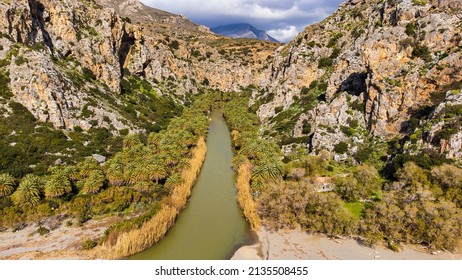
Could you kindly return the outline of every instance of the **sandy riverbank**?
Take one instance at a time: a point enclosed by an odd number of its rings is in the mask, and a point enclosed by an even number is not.
[[[93,220],[89,221],[82,226],[70,225],[65,225],[69,220],[60,221],[54,226],[50,232],[42,236],[37,233],[38,225],[31,224],[24,228],[15,232],[10,229],[0,233],[0,259],[21,259],[25,260],[34,259],[79,259],[98,258],[97,254],[93,257],[89,251],[83,251],[81,248],[83,241],[90,239],[96,241],[101,237],[107,228],[121,219],[121,218],[115,216],[97,220]],[[52,223],[57,223],[55,218]],[[51,228],[49,224],[46,228]]]
[[[424,248],[418,247],[405,246],[401,252],[395,252],[388,249],[380,247],[372,248],[360,245],[357,241],[350,239],[331,239],[321,235],[308,234],[301,230],[282,230],[275,232],[270,232],[262,228],[258,233],[259,240],[256,244],[239,248],[231,259],[234,260],[260,260],[264,259],[275,260],[295,260],[299,259],[306,260],[407,260],[447,260],[462,259],[462,254],[453,254],[445,252],[436,252],[432,254],[425,252]]]

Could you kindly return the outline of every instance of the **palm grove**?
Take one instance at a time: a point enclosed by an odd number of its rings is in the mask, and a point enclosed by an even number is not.
[[[139,227],[161,209],[162,198],[168,195],[174,186],[181,183],[181,171],[187,168],[191,152],[199,137],[205,137],[207,130],[207,115],[212,109],[223,108],[231,132],[235,154],[232,165],[236,171],[245,165],[249,169],[252,199],[256,202],[256,212],[264,225],[272,229],[300,226],[308,231],[336,235],[358,237],[370,244],[385,242],[391,249],[398,250],[401,243],[421,244],[437,249],[458,250],[462,234],[462,169],[449,162],[422,163],[410,157],[393,162],[392,173],[385,163],[389,159],[372,157],[358,165],[351,162],[335,162],[331,153],[325,151],[315,155],[309,154],[305,148],[299,148],[284,156],[276,142],[264,138],[257,115],[249,106],[249,95],[246,91],[239,93],[213,93],[197,96],[192,105],[184,109],[180,117],[172,118],[165,130],[144,135],[129,135],[124,138],[121,150],[102,166],[91,157],[72,165],[50,167],[44,176],[28,174],[18,179],[4,172],[0,176],[0,222],[3,227],[17,227],[26,222],[38,221],[50,216],[63,215],[74,217],[80,225],[93,218],[116,213],[124,213],[127,219],[110,228],[99,242],[104,242],[114,232],[126,232]],[[316,182],[317,178],[330,178],[333,187],[331,192],[320,192]],[[389,156],[393,153],[393,149],[388,149]]]

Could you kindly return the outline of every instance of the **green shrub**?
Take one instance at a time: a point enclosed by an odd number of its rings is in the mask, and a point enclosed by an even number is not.
[[[329,57],[324,57],[320,58],[320,59],[318,63],[318,68],[322,69],[332,67],[333,65],[333,59]]]
[[[428,62],[432,61],[431,53],[429,48],[427,47],[429,46],[416,45],[412,53],[412,56],[420,58],[426,62]]]
[[[343,207],[344,203],[335,193],[312,193],[307,196],[306,206],[304,210],[306,217],[304,226],[314,231],[331,235],[349,235],[357,231],[356,219],[354,219],[348,210]]]
[[[38,228],[37,233],[42,236],[47,234],[51,231],[50,230],[46,228],[41,226],[41,227]]]
[[[344,142],[341,142],[336,145],[335,144],[334,151],[335,152],[339,154],[343,154],[348,152],[348,144]]]
[[[355,131],[348,126],[341,126],[340,129],[346,136],[352,136],[354,132]]]
[[[338,57],[341,51],[341,49],[336,47],[333,49],[332,55],[331,53],[330,58],[333,59],[334,59]]]
[[[327,45],[327,47],[332,48],[332,47],[336,47],[339,39],[343,37],[343,33],[339,32],[341,33],[337,33],[331,37]]]
[[[356,119],[348,118],[347,122],[350,128],[351,127],[353,129],[354,129],[358,128],[359,124],[359,121]]]
[[[368,162],[374,152],[374,147],[369,145],[368,145],[359,149],[353,156],[355,160],[361,163],[363,163]]]
[[[410,36],[414,37],[416,34],[416,28],[413,22],[411,22],[406,25],[405,33],[409,36]]]
[[[12,97],[13,95],[9,86],[10,82],[9,73],[4,72],[3,69],[0,69],[0,96],[8,100],[8,99]]]
[[[192,50],[191,51],[191,55],[194,57],[200,57],[201,56],[201,52],[198,50],[194,50],[196,49]]]
[[[309,142],[310,138],[308,137],[294,137],[286,136],[282,138],[280,144],[281,146],[293,144],[306,144]]]
[[[303,124],[302,129],[302,133],[305,134],[310,134],[311,132],[311,128],[312,130],[311,124],[309,122],[305,121]]]
[[[352,216],[357,218],[359,219],[362,215],[365,207],[364,203],[358,202],[351,202],[346,204],[345,203],[345,208],[349,211]]]
[[[88,81],[92,81],[96,80],[97,77],[95,75],[89,68],[85,67],[83,67],[82,70],[83,75],[86,80]]]
[[[279,106],[275,108],[275,114],[278,114],[283,111],[283,106]]]
[[[450,139],[452,135],[454,135],[460,131],[460,128],[457,127],[453,125],[449,124],[450,125],[445,125],[441,130],[437,132],[434,138],[434,141],[438,142],[443,139],[445,140],[449,140]]]
[[[365,107],[363,103],[361,102],[359,101],[361,100],[357,100],[355,101],[350,104],[351,108],[360,112],[364,113],[365,109],[364,107]]]
[[[22,65],[23,64],[28,63],[28,59],[27,59],[22,56],[17,56],[15,60],[15,64],[18,66]]]
[[[412,0],[412,2],[414,5],[421,6],[426,6],[424,5],[428,4],[427,0]]]
[[[82,250],[90,250],[97,246],[97,243],[90,239],[86,239],[83,243],[82,246]]]
[[[169,47],[173,50],[178,50],[180,48],[180,44],[177,40],[173,40],[169,45]]]

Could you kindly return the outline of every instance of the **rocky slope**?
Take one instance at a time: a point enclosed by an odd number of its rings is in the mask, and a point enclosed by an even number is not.
[[[18,1],[2,0],[0,4],[0,111],[0,169],[19,178],[31,172],[41,175],[53,164],[73,164],[92,154],[99,158],[110,157],[121,148],[123,136],[129,133],[144,133],[155,132],[166,128],[170,119],[180,114],[184,103],[189,103],[191,95],[214,89],[226,91],[237,90],[256,84],[267,83],[270,71],[269,66],[278,44],[248,40],[233,40],[212,34],[207,28],[196,25],[186,18],[147,7],[135,0],[118,1],[92,0],[81,1],[65,0],[40,1],[36,0],[22,0]]]
[[[345,159],[374,144],[382,151],[392,139],[398,150],[417,154],[423,149],[430,149],[454,159],[461,156],[461,135],[459,106],[462,75],[462,37],[461,2],[453,0],[351,0],[344,3],[338,11],[320,23],[308,27],[287,45],[243,39],[228,39],[211,33],[207,28],[196,25],[184,17],[146,7],[136,0],[113,1],[101,0],[71,1],[5,0],[0,2],[0,42],[0,53],[2,80],[7,85],[2,92],[0,112],[7,116],[12,110],[10,100],[22,104],[40,121],[68,131],[75,129],[107,128],[115,136],[127,131],[147,131],[163,128],[168,118],[175,114],[173,109],[188,101],[188,96],[208,90],[233,91],[249,88],[254,90],[251,105],[263,122],[265,137],[275,139],[287,152],[294,145],[304,145],[314,152],[326,149],[335,152],[338,160]],[[452,109],[442,108],[443,104],[455,104]]]
[[[110,107],[104,99],[112,98],[114,105],[120,105],[118,94],[122,92],[121,82],[132,77],[138,82],[143,81],[159,95],[167,94],[180,101],[185,99],[185,95],[198,92],[205,86],[223,90],[234,90],[261,82],[266,77],[264,67],[268,62],[276,45],[265,43],[249,46],[245,41],[239,42],[227,40],[211,34],[206,28],[195,25],[185,18],[149,8],[135,0],[125,1],[23,1],[1,1],[0,13],[7,16],[0,19],[1,45],[0,58],[5,60],[4,72],[9,72],[13,99],[27,107],[39,120],[52,123],[57,128],[72,128],[79,125],[86,131],[91,121],[97,121],[99,126],[114,126],[117,130],[129,128],[136,129],[136,125],[129,123],[118,110]],[[79,110],[91,99],[93,104],[86,109],[92,111],[94,118],[80,118]],[[111,120],[105,124],[102,119]]]
[[[286,144],[301,142],[315,152],[323,149],[336,150],[336,154],[354,153],[368,142],[369,136],[381,142],[412,135],[426,147],[435,149],[453,159],[460,159],[461,143],[460,113],[439,122],[435,119],[444,104],[459,104],[462,76],[462,50],[461,46],[462,22],[461,1],[424,1],[402,0],[389,1],[369,0],[352,0],[344,3],[338,11],[320,23],[308,27],[289,44],[279,48],[271,68],[272,83],[265,89],[264,94],[254,92],[254,106],[259,108],[258,114],[271,130],[278,129],[278,134],[270,134]],[[434,135],[442,128],[450,124],[453,129],[442,139],[435,139]],[[426,133],[414,131],[422,127],[431,126]],[[339,147],[339,143],[348,145],[349,150]]]

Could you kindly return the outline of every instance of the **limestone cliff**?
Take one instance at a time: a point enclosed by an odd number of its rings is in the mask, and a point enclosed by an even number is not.
[[[146,7],[136,0],[122,1],[70,1],[57,1],[22,0],[0,2],[0,14],[6,15],[0,19],[0,28],[3,49],[0,53],[0,59],[8,59],[6,69],[10,74],[13,99],[24,105],[41,121],[50,122],[60,128],[71,128],[78,125],[87,130],[91,121],[98,121],[100,125],[113,125],[117,129],[137,129],[116,108],[112,108],[103,100],[110,98],[120,105],[119,94],[124,90],[121,85],[132,77],[147,82],[159,96],[168,95],[181,102],[187,99],[187,95],[197,93],[208,87],[226,91],[261,83],[270,73],[265,67],[270,61],[277,44],[267,43],[250,44],[245,41],[234,41],[211,34],[206,28],[194,24],[184,17]],[[89,108],[95,117],[83,119],[79,113],[89,100],[94,100]],[[101,121],[108,118],[112,121],[105,124]],[[15,63],[19,57],[22,63]]]
[[[277,128],[281,120],[278,116],[290,112],[294,117],[284,128],[289,136],[299,138],[306,135],[310,137],[303,142],[314,151],[325,149],[333,151],[340,142],[347,143],[352,154],[370,136],[383,140],[412,134],[416,128],[416,119],[423,108],[434,108],[444,101],[447,90],[460,90],[462,78],[462,36],[462,14],[460,1],[423,1],[401,0],[389,1],[367,0],[352,0],[344,3],[338,11],[320,23],[308,27],[289,44],[279,48],[272,64],[271,84],[267,87],[265,95],[254,93],[254,102],[259,105],[258,115],[270,127]],[[457,143],[457,133],[447,140],[451,143]],[[455,150],[461,151],[460,143],[452,146]],[[447,155],[453,159],[457,153],[452,152]]]
[[[106,127],[116,134],[122,130],[141,131],[154,124],[159,129],[159,106],[187,102],[190,95],[210,90],[231,91],[254,88],[251,105],[263,122],[265,137],[275,139],[287,152],[292,146],[302,144],[314,152],[325,149],[335,151],[337,159],[345,159],[367,146],[383,144],[391,139],[411,140],[413,148],[406,144],[407,150],[431,148],[451,158],[460,157],[460,125],[457,112],[439,122],[442,103],[454,102],[453,92],[461,90],[462,72],[462,21],[461,2],[454,0],[351,0],[344,3],[338,11],[320,23],[309,26],[287,45],[241,39],[235,40],[219,36],[181,16],[146,7],[136,0],[89,0],[83,1],[61,0],[21,0],[17,1],[3,0],[0,4],[0,44],[1,73],[9,77],[5,88],[11,89],[11,99],[22,104],[39,120],[51,123],[57,128],[69,130],[77,126],[86,131],[93,127]],[[452,123],[454,130],[447,129]]]

